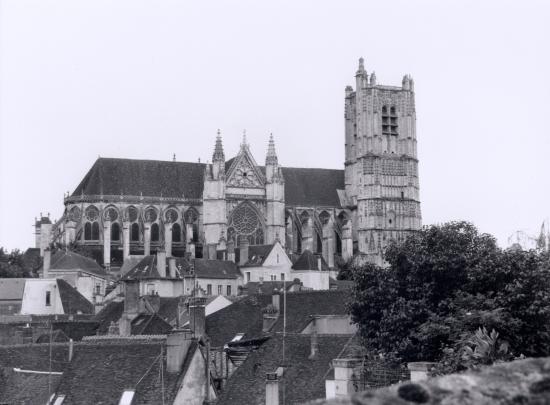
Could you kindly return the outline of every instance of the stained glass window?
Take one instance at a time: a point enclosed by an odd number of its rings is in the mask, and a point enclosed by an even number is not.
[[[86,217],[88,220],[93,222],[94,221],[98,219],[99,213],[98,209],[94,206],[89,206],[88,208],[87,206],[85,213]]]
[[[237,207],[232,214],[227,232],[228,240],[232,239],[238,247],[242,237],[245,237],[251,245],[264,244],[264,233],[262,224],[257,213],[250,205],[245,203]]]
[[[134,206],[130,206],[127,210],[127,216],[129,221],[131,222],[135,222],[137,219],[138,215],[138,211]]]

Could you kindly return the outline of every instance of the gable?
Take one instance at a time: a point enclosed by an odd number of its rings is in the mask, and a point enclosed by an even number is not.
[[[265,266],[270,266],[285,267],[289,268],[292,266],[292,262],[282,247],[280,243],[276,242],[270,252],[264,261],[262,265]]]
[[[265,180],[262,172],[256,163],[247,146],[242,146],[238,156],[233,161],[227,174],[227,179],[226,183],[227,187],[250,188],[265,188]]]

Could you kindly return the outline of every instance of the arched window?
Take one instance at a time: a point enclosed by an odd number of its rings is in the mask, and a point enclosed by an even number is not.
[[[336,249],[336,253],[339,255],[343,254],[342,253],[342,242],[340,236],[336,231],[335,233]]]
[[[172,242],[177,242],[175,243],[181,242],[181,228],[179,224],[175,223],[172,227]]]
[[[91,236],[92,240],[99,240],[99,224],[98,222],[94,222],[92,225],[92,227]]]
[[[92,226],[90,222],[86,222],[85,224],[84,231],[84,239],[87,240],[92,240]]]
[[[316,253],[322,253],[322,240],[319,234],[320,233],[316,233],[317,244],[316,249]]]
[[[131,241],[138,242],[140,238],[139,239],[139,234],[140,232],[138,223],[133,223],[131,227]]]
[[[184,220],[186,224],[191,224],[192,226],[192,238],[191,238],[194,243],[197,243],[199,240],[199,233],[198,222],[199,216],[198,212],[195,208],[191,207],[185,212],[184,216]]]
[[[115,222],[111,226],[111,240],[114,241],[120,241],[120,228],[119,224]]]
[[[153,223],[151,227],[151,241],[154,242],[158,242],[160,238],[159,231],[159,227],[157,223]]]
[[[246,237],[251,245],[258,245],[264,243],[264,237],[263,224],[254,208],[248,203],[243,203],[234,209],[228,224],[228,238],[235,240],[235,245],[238,246],[242,237]]]

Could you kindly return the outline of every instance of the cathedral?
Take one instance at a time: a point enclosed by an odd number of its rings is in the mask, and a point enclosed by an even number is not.
[[[73,193],[64,198],[65,209],[62,218],[52,225],[47,217],[36,221],[36,244],[42,251],[52,242],[91,250],[96,258],[107,268],[118,267],[131,255],[149,255],[163,248],[168,256],[185,256],[212,258],[227,258],[238,253],[243,244],[264,245],[279,242],[291,256],[307,249],[321,255],[331,269],[359,252],[373,262],[382,265],[384,249],[391,240],[399,241],[421,227],[414,91],[414,80],[406,74],[400,86],[377,85],[375,72],[368,75],[361,58],[355,77],[355,90],[349,85],[345,90],[345,170],[282,167],[279,163],[273,136],[269,139],[264,165],[259,165],[251,153],[245,135],[236,157],[226,159],[219,130],[216,138],[211,163],[98,158]]]

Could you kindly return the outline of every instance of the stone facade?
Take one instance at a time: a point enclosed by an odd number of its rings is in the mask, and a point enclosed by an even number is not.
[[[348,203],[353,213],[353,237],[357,242],[359,251],[368,255],[371,260],[379,264],[383,264],[383,250],[391,240],[402,241],[409,233],[421,228],[421,216],[419,194],[415,104],[414,97],[414,80],[409,76],[404,76],[401,87],[377,85],[375,72],[369,77],[364,67],[363,59],[360,59],[359,68],[356,74],[356,91],[349,85],[345,92],[345,134],[346,138],[345,163],[345,187]]]
[[[366,253],[373,262],[383,265],[383,250],[391,239],[399,241],[421,227],[413,79],[406,75],[401,87],[377,85],[374,73],[369,78],[361,60],[356,76],[356,91],[348,86],[345,93],[345,170],[289,168],[279,166],[274,140],[270,137],[264,166],[259,166],[252,155],[245,136],[236,157],[226,160],[219,130],[210,164],[199,163],[99,158],[72,195],[65,197],[65,212],[62,219],[53,225],[46,224],[37,229],[37,247],[43,248],[45,238],[64,244],[88,246],[105,266],[118,265],[131,255],[149,255],[164,247],[168,256],[182,256],[186,253],[194,257],[235,259],[236,248],[245,242],[251,245],[273,244],[277,240],[291,254],[309,250],[322,256],[331,269],[339,259],[347,260],[356,252]]]

